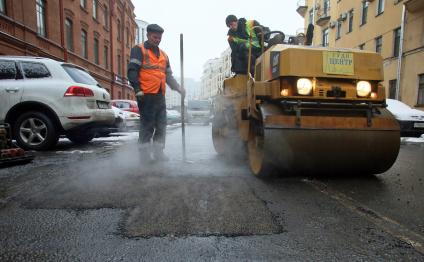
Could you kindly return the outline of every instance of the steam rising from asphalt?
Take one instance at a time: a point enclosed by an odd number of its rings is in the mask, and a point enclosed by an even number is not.
[[[220,176],[227,174],[230,168],[232,174],[245,174],[249,172],[248,168],[248,164],[245,159],[246,153],[246,148],[235,143],[233,146],[235,152],[233,158],[226,158],[217,155],[212,142],[211,126],[189,126],[186,130],[186,150],[188,163],[183,161],[182,154],[181,128],[177,128],[172,130],[168,130],[166,146],[164,152],[171,160],[167,162],[142,163],[140,151],[137,140],[138,136],[133,134],[128,141],[119,141],[120,144],[117,150],[110,153],[92,154],[86,154],[78,167],[74,169],[71,183],[84,187],[94,187],[97,191],[103,186],[110,187],[128,177],[136,176],[140,177],[161,176]]]

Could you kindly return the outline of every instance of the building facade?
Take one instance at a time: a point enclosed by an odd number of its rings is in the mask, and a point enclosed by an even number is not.
[[[213,97],[217,94],[219,90],[222,90],[223,86],[223,81],[227,78],[231,76],[231,49],[227,48],[221,55],[219,58],[210,59],[204,64],[203,69],[203,73],[201,79],[200,98],[205,100]]]
[[[76,64],[86,68],[111,95],[113,99],[135,99],[134,92],[126,77],[126,70],[129,59],[131,48],[135,42],[137,25],[135,21],[134,6],[130,0],[32,0],[26,1],[0,0],[0,55],[9,55],[40,56]]]
[[[310,24],[314,25],[314,36],[313,45],[322,46],[355,48],[377,52],[382,55],[384,62],[384,83],[386,87],[387,97],[401,100],[411,106],[420,108],[424,108],[424,0],[363,0],[359,1],[335,0],[302,0],[298,2],[297,12],[305,18],[305,29]]]

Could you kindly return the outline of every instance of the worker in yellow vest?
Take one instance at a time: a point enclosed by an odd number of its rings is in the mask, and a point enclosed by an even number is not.
[[[228,34],[228,40],[231,50],[231,59],[232,65],[231,69],[233,73],[240,74],[246,74],[248,66],[248,50],[250,46],[250,37],[252,37],[252,46],[251,73],[253,76],[254,70],[254,65],[256,58],[260,56],[262,47],[261,44],[261,33],[269,32],[269,28],[261,26],[256,20],[247,20],[244,18],[237,19],[236,15],[228,15],[226,18],[226,24],[229,29]],[[261,27],[261,30],[256,27]]]

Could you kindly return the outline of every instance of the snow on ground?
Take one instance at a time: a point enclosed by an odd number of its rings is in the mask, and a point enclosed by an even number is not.
[[[402,143],[424,143],[424,135],[422,135],[422,136],[418,138],[412,137],[402,137],[401,140]]]
[[[134,132],[125,132],[119,133],[121,132],[115,133],[111,133],[110,136],[105,137],[101,137],[93,139],[95,141],[115,142],[120,141],[127,141],[134,140],[138,139],[138,131]]]
[[[61,154],[90,154],[95,152],[92,150],[73,150],[71,151],[56,151],[56,153]]]

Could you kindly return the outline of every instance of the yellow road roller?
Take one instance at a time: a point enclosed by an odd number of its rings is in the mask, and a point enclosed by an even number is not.
[[[212,127],[212,134],[214,146],[218,154],[230,157],[247,155],[252,173],[261,177],[276,173],[295,175],[362,175],[383,173],[391,167],[397,158],[400,146],[400,131],[398,123],[390,112],[386,109],[384,86],[380,83],[383,79],[383,65],[381,56],[377,53],[359,50],[284,44],[277,44],[267,48],[256,61],[254,77],[249,74],[243,75],[239,74],[224,80],[223,88],[219,91],[214,100],[214,117]]]

